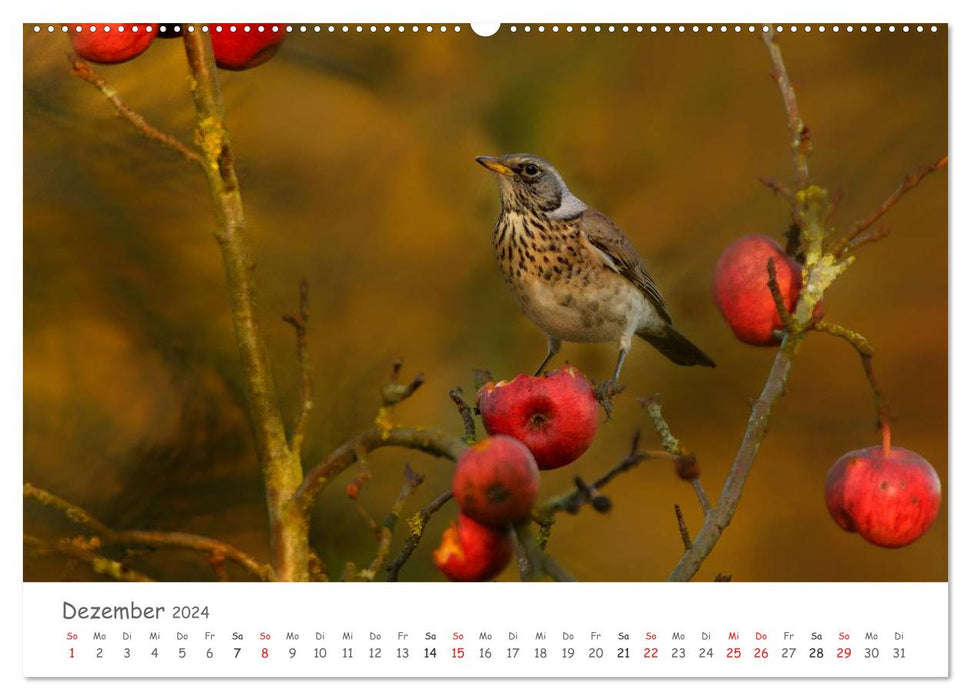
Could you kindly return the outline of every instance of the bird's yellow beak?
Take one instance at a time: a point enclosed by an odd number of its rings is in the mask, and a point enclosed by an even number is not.
[[[512,176],[516,173],[510,168],[505,165],[497,158],[489,156],[480,156],[475,159],[482,166],[492,171],[504,176]]]

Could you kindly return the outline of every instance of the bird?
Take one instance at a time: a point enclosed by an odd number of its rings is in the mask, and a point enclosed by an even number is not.
[[[494,174],[499,186],[501,208],[493,232],[495,255],[503,277],[515,295],[524,314],[547,335],[547,353],[535,374],[539,376],[559,351],[563,341],[584,343],[611,342],[618,345],[618,355],[613,376],[597,388],[601,400],[619,391],[620,374],[635,334],[646,341],[677,365],[715,367],[715,361],[675,329],[661,293],[633,245],[620,228],[604,214],[586,205],[570,191],[559,172],[546,159],[524,152],[498,156],[477,156],[476,161]]]

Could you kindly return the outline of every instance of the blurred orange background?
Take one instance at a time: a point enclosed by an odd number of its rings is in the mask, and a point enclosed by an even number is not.
[[[723,247],[744,233],[763,232],[780,238],[789,222],[787,204],[757,181],[763,175],[791,181],[790,137],[765,48],[755,34],[508,32],[484,38],[462,31],[293,34],[273,60],[251,71],[219,72],[257,261],[262,313],[282,405],[291,421],[297,405],[298,377],[292,330],[279,316],[296,308],[298,279],[309,280],[315,409],[304,449],[308,466],[372,423],[393,357],[405,357],[405,374],[425,371],[428,383],[397,412],[399,422],[462,431],[447,390],[459,384],[472,396],[471,369],[488,368],[499,378],[533,370],[545,352],[545,338],[521,313],[495,267],[490,238],[499,203],[494,181],[473,158],[523,150],[549,158],[579,198],[610,215],[641,251],[682,331],[719,362],[716,371],[676,367],[638,340],[623,371],[626,388],[589,452],[573,465],[543,476],[542,497],[562,493],[579,473],[590,481],[624,456],[634,428],[643,427],[645,448],[657,440],[635,398],[659,392],[673,432],[698,456],[709,497],[716,498],[774,354],[736,342],[711,300],[710,274]],[[265,561],[268,555],[265,505],[246,415],[221,260],[204,180],[191,166],[134,131],[95,89],[70,75],[67,38],[24,30],[24,479],[82,505],[113,527],[193,531],[230,541]],[[822,501],[828,467],[846,451],[877,443],[871,396],[855,352],[837,339],[814,335],[803,346],[732,523],[696,578],[768,581],[947,580],[947,171],[932,175],[886,216],[891,237],[865,248],[824,299],[826,318],[863,333],[876,348],[875,369],[895,412],[894,443],[921,453],[940,473],[945,496],[938,521],[922,539],[900,551],[877,548],[835,526]],[[844,195],[833,222],[840,233],[871,211],[913,170],[948,153],[947,31],[785,34],[779,40],[813,138],[812,180]],[[613,511],[560,516],[548,551],[580,581],[663,580],[682,551],[672,506],[680,503],[693,534],[703,520],[689,484],[678,480],[667,462],[647,462],[608,485]],[[150,122],[191,142],[193,115],[182,42],[158,40],[136,61],[97,69]],[[349,559],[364,567],[377,543],[344,490],[354,469],[323,493],[313,514],[312,543],[335,576]],[[362,489],[360,502],[380,523],[400,487],[405,461],[427,477],[404,511],[409,515],[449,485],[452,464],[399,450],[383,450],[369,459],[375,478]],[[198,555],[164,552],[138,557],[137,568],[161,579],[209,580],[213,573]],[[436,516],[401,579],[442,581],[429,556],[456,507],[450,503]],[[613,370],[615,347],[566,344],[562,356],[599,382]],[[61,559],[24,557],[26,580],[88,579],[92,572]],[[25,531],[48,538],[73,532],[60,514],[25,501]]]

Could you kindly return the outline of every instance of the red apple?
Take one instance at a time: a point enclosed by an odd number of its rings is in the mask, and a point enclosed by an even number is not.
[[[482,525],[460,512],[458,523],[452,522],[444,533],[441,545],[433,552],[433,560],[437,568],[452,581],[487,581],[498,575],[509,564],[513,551],[513,541],[511,528],[496,529]]]
[[[539,472],[533,455],[521,442],[511,437],[500,435],[483,439],[463,452],[458,459],[452,482],[452,490],[462,512],[480,523],[491,527],[500,528],[521,521],[530,515],[537,495],[539,483]]]
[[[136,57],[145,51],[156,37],[158,30],[158,25],[100,24],[96,25],[73,25],[82,27],[82,32],[72,31],[70,37],[74,51],[83,59],[98,63],[110,64],[124,62]],[[90,31],[90,26],[95,26],[97,31]],[[103,30],[107,26],[111,31]]]
[[[888,436],[884,444],[850,452],[841,457],[830,469],[826,479],[825,498],[830,514],[839,526],[851,532],[857,532],[870,543],[889,548],[902,547],[916,540],[930,528],[938,513],[941,497],[940,481],[934,468],[920,455],[904,448],[890,447]]]
[[[284,23],[274,24],[226,24],[210,25],[209,29],[216,63],[221,68],[232,70],[244,70],[261,64],[273,57],[284,40],[286,33]]]
[[[713,280],[713,290],[715,303],[738,339],[752,345],[778,345],[780,341],[773,332],[782,329],[782,322],[768,285],[767,262],[773,259],[778,286],[787,309],[791,312],[795,307],[802,285],[800,264],[787,256],[775,240],[762,235],[749,235],[733,242],[724,251],[716,264]]]
[[[556,469],[574,461],[587,450],[593,441],[598,427],[598,405],[591,382],[581,372],[568,365],[540,377],[520,375],[511,381],[489,382],[480,389],[477,396],[477,403],[486,431],[491,435],[508,435],[519,440],[530,449],[540,470]]]

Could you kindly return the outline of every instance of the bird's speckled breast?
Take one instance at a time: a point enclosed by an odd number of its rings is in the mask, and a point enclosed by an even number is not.
[[[497,221],[494,238],[497,260],[506,281],[514,292],[525,314],[548,335],[568,342],[611,342],[630,335],[650,319],[652,310],[648,301],[633,285],[620,275],[606,268],[602,260],[581,241],[577,221],[547,221],[528,213],[504,212]]]

